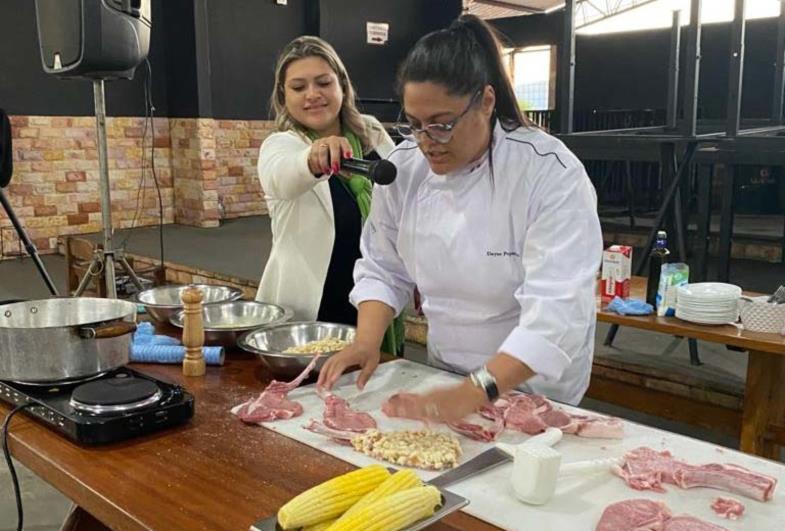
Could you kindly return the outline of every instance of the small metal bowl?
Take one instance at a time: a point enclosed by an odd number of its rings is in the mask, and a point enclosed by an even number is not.
[[[300,354],[284,353],[283,351],[291,347],[301,346],[307,343],[331,337],[350,342],[354,341],[356,328],[348,325],[319,322],[295,322],[252,330],[239,337],[237,344],[243,349],[258,355],[273,374],[280,377],[294,377],[303,371],[316,354]],[[335,352],[326,352],[321,354],[315,370],[319,370],[324,362]]]
[[[193,285],[167,285],[144,290],[136,294],[135,301],[144,306],[148,314],[156,321],[168,323],[171,317],[179,310],[184,308],[181,298],[183,291],[190,286],[200,289],[203,294],[203,304],[206,305],[237,300],[242,297],[242,290],[227,286],[200,284]]]
[[[277,305],[255,301],[236,301],[212,304],[205,306],[202,313],[206,344],[220,345],[228,348],[235,346],[240,335],[244,332],[262,327],[271,326],[287,322],[293,317],[293,312]],[[184,310],[179,310],[170,319],[171,324],[179,328],[184,328]]]

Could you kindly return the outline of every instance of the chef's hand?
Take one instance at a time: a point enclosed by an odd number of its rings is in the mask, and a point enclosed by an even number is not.
[[[373,348],[362,343],[354,342],[346,348],[329,358],[325,363],[320,371],[316,387],[328,390],[332,389],[335,382],[343,373],[348,368],[356,365],[362,368],[357,379],[357,386],[361,391],[379,364],[380,356],[380,352],[379,348]]]
[[[332,136],[316,139],[313,143],[309,152],[308,161],[309,168],[313,175],[317,176],[327,174],[335,174],[340,172],[340,161],[344,158],[348,158],[352,157],[352,149],[348,140],[344,137]]]
[[[464,380],[461,384],[436,390],[423,394],[401,393],[392,396],[383,406],[383,410],[388,416],[415,419],[438,422],[452,422],[457,421],[474,412],[487,401],[485,394],[468,380]]]

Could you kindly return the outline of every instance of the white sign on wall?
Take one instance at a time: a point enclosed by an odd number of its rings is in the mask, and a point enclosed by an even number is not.
[[[374,45],[383,45],[387,43],[389,35],[389,23],[384,23],[366,22],[367,34],[367,43]]]

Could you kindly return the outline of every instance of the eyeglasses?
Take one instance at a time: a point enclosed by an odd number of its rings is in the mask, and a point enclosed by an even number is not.
[[[404,138],[408,140],[412,140],[419,143],[419,135],[424,133],[433,141],[440,144],[447,144],[452,138],[455,127],[462,117],[464,117],[478,100],[483,91],[480,88],[472,97],[464,111],[451,121],[446,123],[433,123],[420,128],[415,127],[410,123],[402,121],[403,109],[399,117],[398,122],[395,127],[398,133]]]

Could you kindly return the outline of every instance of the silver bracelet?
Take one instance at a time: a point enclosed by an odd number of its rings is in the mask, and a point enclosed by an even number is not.
[[[499,392],[496,378],[488,370],[486,366],[483,366],[469,374],[469,376],[472,383],[477,387],[484,392],[487,398],[490,402],[494,402],[499,396]]]

